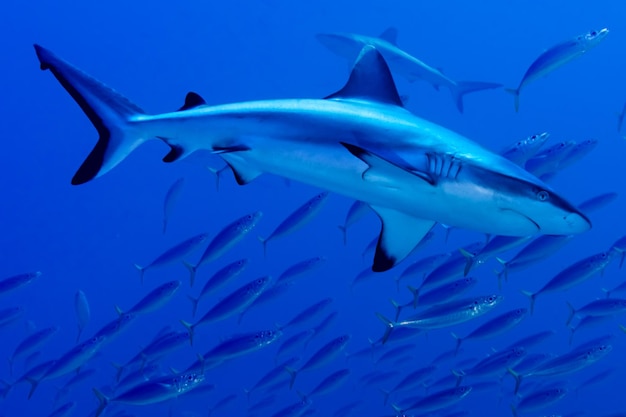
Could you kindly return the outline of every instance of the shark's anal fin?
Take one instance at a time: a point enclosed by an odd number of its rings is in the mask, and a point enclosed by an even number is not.
[[[398,93],[390,71],[387,64],[381,54],[372,46],[368,45],[363,48],[355,63],[349,78],[347,82],[343,88],[335,93],[325,98],[328,99],[358,99],[367,100],[396,105],[402,107],[403,104]]]
[[[395,46],[397,46],[397,39],[398,33],[397,28],[393,27],[390,27],[380,34],[379,38]]]
[[[372,268],[373,272],[382,272],[392,268],[410,254],[413,249],[417,246],[422,239],[432,228],[436,223],[431,220],[427,220],[414,217],[407,215],[396,210],[377,206],[370,207],[374,210],[381,220],[382,225]]]
[[[262,174],[262,171],[251,167],[245,161],[241,159],[236,157],[232,157],[229,153],[225,153],[220,155],[231,169],[238,185],[244,185],[249,183],[255,179]]]
[[[206,101],[198,94],[194,92],[188,92],[185,98],[185,100],[183,106],[178,109],[178,111],[182,111],[194,108],[199,106],[206,105]]]

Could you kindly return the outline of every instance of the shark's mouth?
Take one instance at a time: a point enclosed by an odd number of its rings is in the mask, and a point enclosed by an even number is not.
[[[516,210],[512,209],[502,209],[502,211],[509,212],[513,213],[522,218],[528,221],[528,223],[534,227],[536,233],[541,231],[541,226],[531,218],[524,214]],[[531,234],[533,233],[528,233]]]

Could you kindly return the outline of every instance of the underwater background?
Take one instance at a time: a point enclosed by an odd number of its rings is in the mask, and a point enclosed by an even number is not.
[[[623,311],[577,330],[571,345],[567,302],[579,309],[625,281],[618,257],[603,270],[570,290],[539,296],[534,312],[514,327],[488,338],[464,341],[457,355],[451,331],[462,337],[497,314],[530,305],[521,291],[537,291],[557,273],[585,257],[607,250],[626,233],[623,175],[626,131],[616,129],[626,96],[623,47],[626,43],[626,4],[614,1],[480,1],[313,1],[67,2],[5,2],[0,8],[2,126],[2,214],[0,218],[1,280],[26,272],[42,272],[31,283],[0,294],[0,310],[21,307],[20,315],[0,323],[0,358],[10,358],[21,341],[38,330],[56,326],[56,333],[13,363],[0,366],[0,417],[47,416],[60,406],[74,402],[63,415],[90,416],[99,406],[93,387],[112,396],[117,364],[128,361],[166,327],[184,332],[180,320],[195,321],[214,304],[257,276],[278,276],[297,262],[321,256],[324,261],[295,279],[285,291],[264,304],[199,329],[192,345],[184,343],[156,361],[155,378],[181,371],[210,348],[236,334],[277,328],[317,301],[332,297],[332,304],[304,324],[285,329],[278,341],[206,371],[204,382],[197,389],[173,399],[144,406],[111,403],[103,415],[176,416],[243,415],[396,416],[390,403],[405,405],[455,385],[453,370],[463,369],[531,334],[548,330],[555,333],[527,349],[526,354],[562,355],[586,341],[607,336],[612,352],[580,371],[523,380],[520,399],[514,395],[515,379],[504,369],[496,376],[463,380],[468,387],[481,382],[463,399],[433,411],[433,415],[504,416],[529,393],[559,387],[568,390],[562,399],[518,413],[531,416],[593,416],[626,415],[622,392],[626,336],[619,326],[626,323]],[[469,322],[370,347],[386,330],[376,313],[393,318],[392,299],[404,304],[413,298],[406,285],[420,286],[419,275],[396,283],[395,278],[414,261],[439,253],[458,253],[458,248],[486,237],[471,231],[435,227],[432,239],[393,270],[356,279],[371,263],[373,252],[365,248],[379,234],[380,222],[372,211],[349,226],[345,245],[340,228],[353,201],[331,193],[317,215],[297,230],[268,243],[266,255],[256,236],[268,236],[281,221],[322,190],[266,174],[245,186],[238,186],[230,172],[212,173],[226,166],[217,155],[197,154],[174,164],[160,162],[168,149],[157,140],[143,145],[109,174],[81,186],[70,186],[70,179],[95,144],[98,135],[82,112],[48,72],[41,72],[32,45],[37,42],[128,97],[151,114],[179,109],[188,90],[197,92],[210,104],[277,98],[321,98],[339,89],[347,79],[352,63],[328,50],[315,38],[318,33],[347,32],[376,37],[391,26],[397,29],[399,47],[455,80],[491,81],[514,89],[533,60],[547,48],[588,31],[607,27],[611,32],[599,46],[524,88],[517,113],[511,96],[499,88],[467,95],[462,115],[445,89],[436,90],[425,82],[394,78],[409,110],[498,152],[520,139],[543,132],[551,133],[546,147],[562,141],[598,140],[595,149],[549,181],[552,187],[574,204],[604,193],[617,193],[617,198],[590,214],[593,230],[573,238],[562,249],[499,284],[495,273],[501,266],[493,257],[469,272],[478,281],[468,295],[499,294],[505,299],[493,312]],[[35,364],[61,357],[76,345],[77,327],[75,296],[80,289],[88,299],[90,314],[81,342],[118,317],[115,306],[125,311],[160,284],[179,279],[181,287],[159,308],[135,318],[124,331],[79,368],[92,371],[87,378],[59,394],[60,389],[76,372],[41,382],[29,400],[30,383],[16,381]],[[235,219],[258,210],[264,214],[254,229],[222,257],[200,267],[194,286],[190,288],[188,271],[180,261],[145,271],[144,283],[133,264],[146,265],[167,249],[201,232],[211,238]],[[266,373],[293,356],[296,369],[332,339],[350,334],[349,343],[323,366],[300,373],[291,389],[288,371],[279,375],[275,386],[245,394]],[[250,260],[245,272],[200,302],[195,319],[188,296],[197,297],[203,285],[217,269],[240,258]],[[410,372],[433,364],[438,368],[407,391],[392,393],[386,405],[381,390],[390,390]],[[291,336],[314,328],[335,311],[327,327],[277,360],[278,348]],[[312,396],[305,406],[297,391],[307,395],[324,378],[344,368],[347,376],[327,393]],[[172,207],[164,234],[164,201],[171,186],[181,178],[185,179]],[[182,259],[197,262],[202,247]],[[508,261],[521,246],[497,256]],[[268,404],[253,411],[249,408],[264,400]],[[407,346],[380,360],[384,354],[400,346]]]

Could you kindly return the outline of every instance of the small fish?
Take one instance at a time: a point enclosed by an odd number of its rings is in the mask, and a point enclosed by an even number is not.
[[[113,340],[120,335],[122,331],[126,329],[134,320],[137,316],[133,313],[123,313],[123,314],[112,320],[99,329],[94,338],[104,338],[103,343],[107,343]]]
[[[106,396],[94,387],[93,390],[100,403],[98,408],[95,413],[95,417],[99,417],[105,409],[110,403],[114,403],[140,405],[144,405],[157,403],[177,397],[198,387],[205,379],[203,373],[195,372],[188,372],[175,375],[169,375],[142,383],[120,394],[110,397]]]
[[[472,390],[472,386],[460,386],[443,390],[426,396],[414,402],[410,405],[405,407],[400,407],[394,403],[392,406],[396,412],[404,415],[408,411],[414,410],[421,413],[425,413],[438,410],[447,407],[449,407],[466,397]],[[450,379],[450,376],[445,377]]]
[[[549,137],[549,133],[543,132],[545,133],[531,135],[526,138],[516,142],[500,152],[500,155],[523,167],[530,158],[532,158],[545,143]]]
[[[64,404],[56,408],[52,413],[47,416],[49,417],[68,417],[73,411],[77,404],[77,403],[72,401]]]
[[[626,114],[626,103],[624,103],[623,107],[621,112],[617,114],[617,129],[618,133],[621,131],[623,123],[624,118]]]
[[[289,327],[302,324],[318,315],[334,302],[332,298],[325,298],[304,309],[300,313],[295,316],[288,322],[284,325],[277,327],[283,330]]]
[[[520,308],[511,310],[493,318],[477,328],[464,337],[460,337],[453,333],[451,334],[456,340],[456,344],[455,351],[458,352],[463,341],[468,339],[483,338],[490,337],[508,330],[518,325],[528,315],[528,310],[524,308]]]
[[[462,248],[459,249],[460,251],[466,259],[466,265],[464,271],[464,276],[467,276],[470,270],[476,265],[484,264],[489,258],[512,249],[526,242],[532,238],[532,236],[493,236],[487,243],[487,244],[476,253],[469,252]]]
[[[211,407],[209,408],[207,417],[208,416],[209,417],[217,410],[224,408],[229,404],[233,402],[237,397],[237,395],[235,394],[231,394],[222,398],[218,401]]]
[[[0,328],[18,319],[23,315],[24,311],[23,307],[11,307],[0,310]]]
[[[609,299],[603,299],[595,300],[576,310],[568,301],[567,303],[570,313],[566,322],[566,326],[568,326],[573,318],[578,315],[593,316],[598,316],[615,315],[626,312],[626,299],[607,298]]]
[[[533,313],[536,299],[538,295],[546,293],[565,290],[587,279],[595,274],[604,270],[609,264],[613,258],[613,253],[610,251],[592,255],[574,263],[560,272],[556,275],[538,291],[534,293],[527,291],[522,291],[523,294],[530,298],[530,312]]]
[[[26,379],[31,383],[31,389],[27,397],[30,399],[38,386],[42,381],[57,378],[67,374],[81,367],[95,355],[101,347],[105,341],[105,337],[101,336],[95,336],[88,340],[77,345],[68,351],[62,356],[58,360],[54,361],[46,368],[45,372],[38,376],[30,376]]]
[[[307,394],[299,393],[300,397],[304,399],[310,399],[313,395],[318,396],[332,391],[336,389],[340,386],[347,381],[351,373],[350,369],[341,369],[336,371],[329,375],[324,379],[314,388]]]
[[[461,251],[451,253],[453,254],[443,263],[426,275],[419,288],[421,290],[436,287],[452,281],[462,276],[467,264],[467,255],[464,256]],[[480,252],[485,245],[485,242],[474,242],[474,243],[467,245],[462,249],[469,254],[476,254]]]
[[[74,306],[77,319],[77,323],[78,331],[76,341],[78,343],[84,329],[87,325],[90,319],[90,311],[89,304],[87,298],[85,294],[82,290],[78,290],[75,295],[74,300]]]
[[[249,262],[249,259],[241,259],[230,263],[217,271],[207,281],[201,291],[199,296],[195,298],[188,296],[193,305],[192,312],[193,316],[195,317],[197,311],[197,307],[200,300],[210,294],[222,287],[242,273],[246,268]]]
[[[537,332],[522,338],[512,343],[507,347],[503,350],[511,349],[517,347],[522,347],[528,350],[533,347],[541,343],[556,333],[552,330],[547,330],[543,331]]]
[[[421,295],[419,294],[420,289],[408,287],[413,296],[413,300],[411,302],[413,308],[415,308],[419,305],[420,307],[429,306],[442,303],[450,300],[475,286],[478,281],[472,277],[464,277],[446,284],[445,283]],[[398,307],[396,307],[398,317],[400,312]]]
[[[430,365],[425,367],[418,369],[408,374],[401,380],[392,388],[388,390],[380,389],[384,396],[384,404],[386,405],[388,401],[389,396],[393,393],[400,391],[412,390],[423,383],[427,379],[437,370],[437,365]]]
[[[414,262],[404,269],[402,273],[395,279],[397,288],[399,289],[400,281],[409,278],[418,278],[423,280],[427,274],[428,274],[448,260],[453,255],[450,253],[442,253],[429,256],[426,257]]]
[[[347,245],[347,229],[367,214],[371,210],[368,204],[364,203],[360,201],[356,200],[350,207],[347,214],[343,225],[339,225],[338,227],[341,231],[343,236],[343,241],[344,245]]]
[[[297,333],[284,340],[284,341],[279,347],[276,354],[276,358],[280,357],[286,353],[297,349],[301,345],[305,346],[308,342],[315,334],[315,330],[309,329]],[[304,347],[301,348],[304,349]]]
[[[16,289],[25,285],[29,284],[34,280],[38,278],[42,274],[39,270],[35,272],[19,274],[2,280],[0,280],[0,295]]]
[[[267,238],[258,237],[263,246],[264,253],[266,253],[267,242],[286,235],[293,232],[302,227],[314,217],[320,210],[326,201],[329,194],[326,190],[318,194],[306,202],[295,210],[281,222]]]
[[[544,150],[528,160],[524,167],[526,170],[537,177],[541,178],[546,175],[549,175],[557,171],[560,163],[572,150],[576,145],[576,141],[562,141]]]
[[[530,65],[516,89],[504,89],[515,96],[515,110],[518,111],[519,107],[519,97],[521,89],[529,83],[546,75],[557,68],[577,57],[582,55],[597,45],[605,38],[609,31],[605,28],[598,31],[594,30],[553,46],[544,52]]]
[[[191,367],[205,366],[209,368],[216,366],[226,360],[234,358],[260,349],[274,343],[281,338],[283,333],[279,330],[276,329],[272,330],[264,330],[238,334],[234,335],[223,341],[203,355],[203,359],[207,364],[197,363]]]
[[[290,384],[290,388],[292,388],[298,374],[304,371],[318,368],[326,364],[336,357],[346,346],[351,339],[351,335],[345,334],[329,341],[311,356],[307,362],[306,362],[298,369],[287,367],[285,368],[291,376]]]
[[[130,309],[127,313],[135,315],[140,314],[144,314],[152,312],[167,303],[176,292],[181,285],[181,281],[177,280],[170,281],[163,284],[153,290],[145,296]],[[116,310],[121,317],[124,313],[120,308],[116,306]]]
[[[496,257],[496,259],[503,267],[501,271],[495,271],[500,283],[503,276],[507,281],[510,270],[521,270],[554,254],[572,239],[573,235],[564,235],[560,236],[554,235],[544,235],[536,238],[517,253],[513,258],[508,261],[504,261],[503,259]]]
[[[56,334],[59,328],[56,326],[52,326],[38,331],[23,339],[14,350],[10,358],[9,357],[10,370],[11,376],[13,371],[13,364],[15,360],[30,353],[38,348]]]
[[[291,357],[281,363],[261,377],[250,389],[243,388],[249,402],[250,396],[253,392],[266,387],[270,385],[275,382],[282,377],[286,376],[284,368],[288,366],[292,366],[301,359],[298,357]]]
[[[613,317],[607,316],[583,316],[580,320],[575,326],[569,325],[568,327],[570,331],[569,344],[570,345],[572,344],[574,336],[581,329],[590,327],[595,328]]]
[[[626,235],[620,238],[614,242],[611,246],[611,251],[616,252],[621,255],[620,256],[620,266],[619,264],[620,270],[626,257]]]
[[[218,321],[245,310],[256,298],[260,296],[265,289],[267,289],[272,281],[269,276],[264,276],[247,283],[222,299],[216,304],[201,318],[194,324],[181,320],[181,323],[188,329],[190,342],[192,345],[196,327],[200,325]]]
[[[467,376],[474,377],[482,377],[495,376],[505,374],[508,368],[512,368],[519,364],[526,354],[526,350],[522,347],[515,347],[493,353],[474,364],[473,366],[466,370],[452,370],[452,372],[457,378],[457,387],[461,384],[463,379]]]
[[[80,383],[85,381],[98,373],[94,367],[90,369],[82,369],[70,379],[61,387],[59,389],[57,394],[55,398],[55,403],[59,401],[62,397],[70,392],[70,389]]]
[[[170,218],[177,200],[182,191],[184,184],[184,178],[180,178],[173,183],[168,190],[164,199],[163,208],[163,233],[165,235],[168,224]]]
[[[517,417],[519,412],[524,412],[535,411],[549,406],[559,401],[568,393],[568,389],[564,387],[559,387],[555,388],[543,389],[528,394],[521,398],[521,400],[516,404],[511,404],[511,409],[514,417]]]
[[[440,328],[462,323],[481,316],[490,311],[502,301],[503,297],[499,295],[489,295],[457,300],[446,303],[433,306],[417,314],[399,322],[392,322],[380,314],[376,314],[379,318],[386,326],[386,330],[381,340],[383,344],[387,341],[393,330],[400,327],[410,327],[422,330],[426,330]]]
[[[327,261],[326,257],[322,256],[317,256],[296,263],[289,267],[276,279],[276,285],[282,282],[291,281],[303,274],[308,273],[314,270],[319,267]]]
[[[226,225],[213,239],[208,245],[198,261],[195,265],[184,261],[185,266],[190,270],[190,285],[193,286],[197,270],[201,265],[212,261],[220,257],[244,238],[256,225],[262,216],[262,212],[258,211],[256,212],[247,214]]]
[[[165,265],[179,259],[195,249],[198,246],[208,238],[208,234],[203,233],[185,240],[165,251],[146,266],[141,266],[137,264],[133,265],[139,270],[141,281],[143,283],[144,274],[147,269]]]
[[[581,212],[588,214],[596,211],[608,205],[614,201],[618,196],[618,194],[614,192],[609,192],[607,193],[599,194],[584,201],[579,204],[578,207]]]

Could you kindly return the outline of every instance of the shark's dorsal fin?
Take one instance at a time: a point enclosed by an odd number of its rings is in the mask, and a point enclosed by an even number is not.
[[[335,93],[325,98],[327,99],[352,99],[356,98],[403,106],[388,66],[381,54],[372,46],[368,45],[362,49],[355,63],[349,78],[346,84],[342,89]]]
[[[384,31],[380,34],[379,38],[395,46],[397,46],[397,37],[398,33],[396,28],[394,27],[389,27]]]
[[[206,101],[198,94],[194,92],[188,92],[185,98],[185,101],[182,107],[178,109],[178,111],[182,111],[186,110],[203,105],[206,105]]]
[[[373,272],[382,272],[392,268],[410,254],[423,238],[432,228],[436,223],[434,221],[413,217],[405,214],[393,209],[375,206],[371,206],[381,220],[382,225],[372,268]]]

